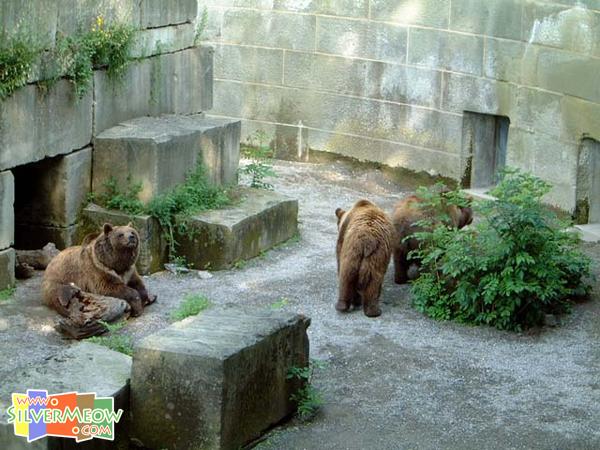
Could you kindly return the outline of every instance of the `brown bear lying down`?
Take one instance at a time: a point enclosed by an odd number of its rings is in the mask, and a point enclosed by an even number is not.
[[[59,323],[63,330],[78,338],[96,334],[104,330],[97,320],[111,321],[131,310],[132,315],[137,316],[141,314],[144,306],[155,301],[157,297],[150,297],[135,267],[139,252],[139,236],[136,230],[129,225],[114,227],[110,224],[105,224],[99,236],[87,236],[81,246],[69,247],[52,259],[45,272],[42,284],[43,302],[68,319]]]
[[[418,248],[420,242],[415,238],[405,239],[417,232],[425,231],[424,229],[416,225],[417,222],[427,219],[431,220],[435,219],[425,209],[421,207],[422,200],[418,197],[414,195],[402,200],[396,204],[392,218],[392,220],[396,233],[393,253],[395,273],[395,282],[398,284],[405,284],[409,279],[413,279],[418,276],[419,266],[419,262],[414,259],[408,260],[408,253]],[[460,229],[472,223],[473,217],[472,207],[461,207],[454,205],[447,205],[443,212],[449,217],[449,221],[446,225]]]
[[[391,257],[394,231],[393,226],[386,214],[374,204],[366,200],[360,200],[347,212],[339,208],[335,211],[338,219],[338,231],[337,254],[339,285],[339,298],[335,308],[339,311],[348,311],[352,305],[358,307],[362,304],[365,315],[371,317],[380,316],[379,298],[384,277]]]

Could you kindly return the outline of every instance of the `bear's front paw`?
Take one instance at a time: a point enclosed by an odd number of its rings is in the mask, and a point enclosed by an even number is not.
[[[349,309],[349,305],[346,303],[342,301],[338,301],[335,306],[336,310],[342,312],[347,312]]]
[[[146,306],[154,303],[157,299],[157,295],[147,295],[144,300],[144,306]]]
[[[368,317],[372,317],[372,318],[380,316],[382,313],[381,309],[377,306],[372,306],[374,307],[369,307],[364,309],[364,314]]]
[[[133,299],[127,301],[129,304],[131,308],[131,316],[133,317],[137,317],[141,315],[143,311],[143,303],[140,297]]]

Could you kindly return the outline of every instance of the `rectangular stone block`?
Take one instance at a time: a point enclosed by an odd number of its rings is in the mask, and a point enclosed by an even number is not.
[[[232,9],[224,11],[221,41],[225,43],[251,45],[309,51],[314,51],[315,29],[315,16],[309,15],[269,11],[260,11],[241,9]]]
[[[31,37],[34,32],[35,36],[42,48],[50,48],[54,47],[55,39],[57,28],[58,2],[54,0],[29,0],[25,2],[21,0],[3,0],[0,4],[0,35],[21,35]]]
[[[484,73],[485,77],[501,81],[505,81],[521,83],[523,71],[527,64],[526,58],[531,51],[528,51],[525,43],[520,42],[488,38],[486,41],[486,47],[484,65]]]
[[[77,238],[78,234],[78,224],[64,227],[40,225],[39,224],[17,223],[15,233],[15,247],[21,250],[34,250],[43,248],[48,243],[54,243],[57,248],[61,250],[71,246],[81,244]]]
[[[133,47],[131,51],[131,57],[136,58],[144,58],[161,54],[174,52],[190,48],[194,46],[195,36],[196,31],[193,23],[186,23],[180,25],[140,30],[136,33],[136,39]]]
[[[78,448],[89,449],[100,449],[127,448],[129,441],[127,434],[130,390],[128,382],[132,367],[131,357],[99,345],[86,342],[79,342],[65,346],[58,346],[46,359],[31,367],[23,367],[18,370],[19,376],[5,377],[0,388],[0,447],[4,450],[53,450],[60,449],[69,450]],[[112,397],[114,401],[114,410],[124,409],[121,420],[115,426],[115,441],[108,441],[96,439],[78,444],[72,439],[49,437],[28,443],[26,438],[14,436],[14,425],[8,424],[6,410],[12,404],[11,393],[25,393],[29,389],[46,389],[50,395],[70,392],[85,393],[96,393],[96,397]],[[21,349],[25,350],[25,343]]]
[[[140,22],[141,28],[152,28],[182,23],[187,22],[191,22],[196,19],[198,4],[197,0],[140,0],[140,8],[141,20]]]
[[[214,78],[271,84],[281,84],[283,77],[283,50],[275,49],[267,49],[224,44],[215,46],[214,65]]]
[[[522,0],[488,0],[484,1],[476,0],[452,0],[451,4],[450,29],[460,31],[517,40],[521,38],[522,9],[523,5]]]
[[[38,163],[21,166],[14,169],[17,197],[17,201],[15,205],[15,216],[19,225],[26,224],[44,225],[54,227],[66,227],[76,223],[81,209],[84,205],[91,188],[92,158],[92,150],[90,146],[84,149],[62,156],[46,159]]]
[[[600,105],[592,102],[586,101],[569,96],[563,96],[561,100],[561,121],[559,122],[561,127],[561,139],[573,141],[580,139],[583,134],[600,141],[600,128],[597,117],[600,117]]]
[[[405,62],[407,46],[407,28],[397,25],[324,17],[318,16],[317,21],[317,52],[364,58],[397,63]]]
[[[96,71],[94,75],[94,86],[96,106],[94,112],[94,134],[96,135],[117,124],[138,117],[165,114],[189,114],[201,112],[212,108],[212,83],[213,49],[208,47],[198,47],[174,53],[157,56],[132,63],[127,70],[120,82],[114,82],[108,79],[105,71]]]
[[[14,199],[15,195],[14,188],[14,177],[10,171],[3,172],[0,172],[0,250],[10,247],[14,242]]]
[[[15,282],[15,253],[14,249],[11,248],[3,250],[0,250],[0,291],[10,287],[14,286]]]
[[[138,28],[140,21],[140,8],[138,0],[56,0],[53,2],[58,4],[58,30],[65,35],[72,35],[78,32],[89,30],[100,16],[104,19],[105,26],[110,26],[116,23],[121,24],[127,24]]]
[[[418,2],[410,0],[371,0],[371,18],[382,21],[425,26],[436,28],[447,28],[449,19],[449,9],[450,0],[422,0]]]
[[[561,127],[556,125],[563,122],[561,111],[561,101],[564,96],[534,89],[524,87],[518,89],[518,94],[516,113],[513,120],[523,128],[529,129],[533,131],[537,131],[557,137],[559,137],[561,132]]]
[[[0,103],[0,170],[40,160],[46,157],[69,153],[90,143],[92,132],[92,94],[91,90],[80,99],[76,99],[72,85],[67,80],[59,80],[52,88],[43,91],[35,85],[28,85],[19,89],[10,97]]]
[[[297,161],[309,161],[309,129],[303,126],[296,126],[276,125],[273,140],[274,157],[278,159]]]
[[[206,269],[217,270],[231,267],[235,262],[252,258],[295,235],[298,229],[298,201],[294,200],[271,191],[256,189],[243,189],[241,193],[242,199],[240,203],[217,210],[202,212],[195,215],[187,221],[187,231],[183,234],[179,233],[175,240],[180,244],[179,251],[197,269]]]
[[[408,63],[438,69],[443,69],[455,72],[460,72],[478,75],[482,75],[483,41],[481,37],[460,34],[437,30],[411,28],[409,32],[409,46]]]
[[[244,446],[270,427],[293,413],[295,406],[289,397],[303,385],[294,379],[287,379],[288,370],[293,367],[307,367],[309,360],[309,343],[306,330],[311,320],[303,316],[289,313],[230,308],[226,309],[210,309],[197,316],[177,323],[142,340],[135,349],[131,381],[131,388],[133,436],[146,447],[188,449],[236,449]]]
[[[286,52],[285,59],[285,85],[295,87],[329,91],[341,94],[346,94],[389,101],[433,107],[439,106],[441,86],[440,82],[441,76],[439,71],[410,67],[403,65],[361,60],[332,56],[292,52]]]
[[[517,94],[518,90],[515,86],[508,83],[449,73],[444,75],[444,80],[442,90],[442,109],[459,113],[464,111],[468,111],[512,117],[516,107]]]
[[[136,265],[137,269],[140,274],[147,275],[164,269],[163,264],[168,262],[168,246],[161,227],[157,220],[150,216],[146,215],[132,215],[119,211],[107,210],[95,204],[90,204],[83,211],[81,217],[81,222],[77,235],[77,240],[79,244],[87,234],[99,233],[104,223],[110,223],[116,226],[127,225],[130,221],[140,236],[140,254]]]
[[[205,166],[208,179],[217,185],[236,184],[239,153],[240,126],[239,122],[216,119],[206,119],[202,116],[184,116],[167,115],[159,117],[143,117],[129,121],[100,133],[96,138],[94,143],[93,192],[105,192],[105,183],[112,178],[121,186],[125,186],[129,178],[132,183],[142,183],[142,188],[139,198],[146,204],[157,195],[164,193],[185,181],[187,175],[194,170],[200,160]]]

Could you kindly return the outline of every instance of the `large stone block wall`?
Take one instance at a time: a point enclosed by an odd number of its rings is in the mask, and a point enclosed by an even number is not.
[[[262,128],[279,141],[301,122],[312,148],[461,179],[467,156],[462,132],[464,111],[506,116],[510,119],[506,163],[529,170],[555,184],[548,201],[571,211],[575,206],[576,165],[583,135],[600,140],[600,3],[596,0],[571,1],[479,0],[199,0],[198,15],[206,9],[209,19],[204,38],[215,46],[215,114],[244,120],[243,136]]]

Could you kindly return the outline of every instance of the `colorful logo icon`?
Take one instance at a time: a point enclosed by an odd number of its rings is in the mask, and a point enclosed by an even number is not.
[[[96,397],[96,393],[81,393],[73,392],[51,395],[45,390],[35,390],[31,389],[26,394],[12,393],[12,404],[7,410],[9,424],[13,423],[15,436],[26,437],[28,442],[32,442],[47,436],[74,438],[78,443],[95,438],[114,441],[114,425],[122,418],[123,410],[114,411],[114,399],[110,397]]]

